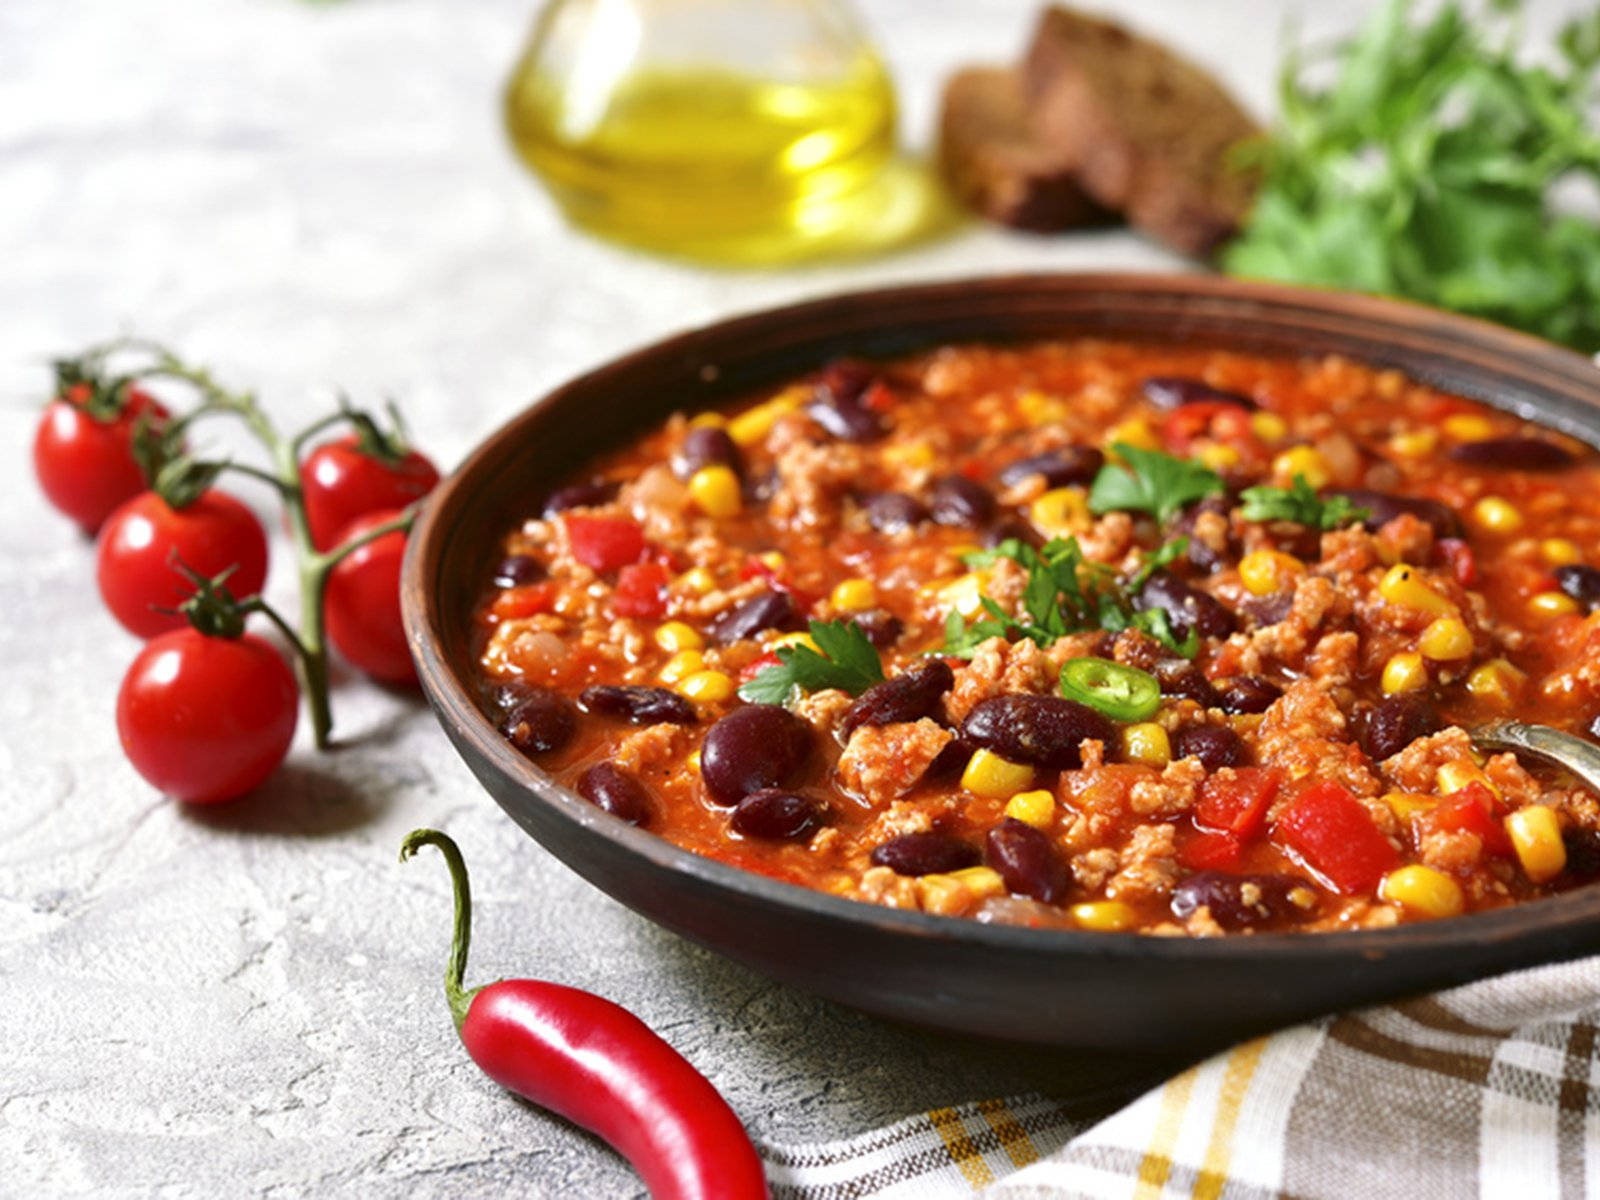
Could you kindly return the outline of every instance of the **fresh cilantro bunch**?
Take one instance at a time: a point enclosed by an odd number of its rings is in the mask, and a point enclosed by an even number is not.
[[[994,637],[1027,637],[1043,648],[1071,633],[1097,629],[1115,632],[1130,628],[1142,630],[1185,658],[1194,655],[1199,641],[1192,629],[1182,641],[1175,636],[1167,613],[1162,609],[1136,610],[1132,600],[1153,571],[1184,553],[1188,538],[1175,539],[1150,555],[1132,579],[1122,584],[1110,566],[1086,560],[1076,538],[1054,539],[1038,550],[1017,539],[1007,539],[992,549],[963,556],[964,564],[980,570],[1005,557],[1021,565],[1029,575],[1020,601],[1025,618],[1008,613],[988,595],[979,598],[986,614],[968,625],[957,611],[948,613],[943,653],[969,658],[979,644]]]
[[[797,694],[835,688],[857,695],[884,679],[880,656],[857,622],[849,620],[831,622],[810,621],[809,631],[816,650],[802,643],[783,646],[775,650],[779,663],[765,668],[738,689],[740,697],[751,703],[786,704]]]
[[[1243,518],[1252,521],[1289,521],[1327,532],[1364,519],[1370,515],[1370,510],[1356,505],[1346,496],[1336,495],[1321,498],[1303,475],[1296,474],[1290,489],[1258,485],[1241,492]]]
[[[1590,353],[1600,349],[1600,226],[1593,211],[1567,211],[1573,189],[1600,184],[1600,140],[1590,122],[1600,71],[1600,9],[1592,9],[1561,32],[1553,66],[1518,61],[1513,0],[1474,13],[1452,0],[1424,20],[1413,20],[1413,0],[1389,0],[1356,38],[1320,55],[1290,55],[1280,79],[1280,125],[1259,150],[1264,183],[1244,232],[1222,254],[1228,273],[1408,297],[1524,329]],[[1321,87],[1306,80],[1326,77],[1331,66],[1334,82]]]

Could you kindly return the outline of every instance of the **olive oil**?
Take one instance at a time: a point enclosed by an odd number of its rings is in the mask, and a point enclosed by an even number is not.
[[[514,73],[506,93],[506,118],[512,141],[571,220],[600,234],[669,253],[732,263],[758,264],[803,258],[836,245],[879,201],[872,186],[895,148],[895,104],[889,80],[877,58],[864,47],[820,80],[751,76],[730,68],[643,66],[621,78],[600,101],[546,74],[531,50]]]

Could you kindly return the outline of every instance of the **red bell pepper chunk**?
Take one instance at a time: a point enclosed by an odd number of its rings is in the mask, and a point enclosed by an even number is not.
[[[1162,424],[1162,441],[1174,453],[1187,452],[1195,440],[1205,437],[1246,446],[1254,442],[1254,435],[1249,422],[1249,413],[1238,405],[1221,401],[1195,401],[1180,406],[1167,415]]]
[[[769,651],[752,660],[739,673],[740,682],[748,682],[769,666],[778,666],[781,662],[776,653]]]
[[[557,585],[550,580],[511,588],[500,593],[491,604],[490,615],[494,621],[519,619],[551,611],[558,593]]]
[[[1511,842],[1502,824],[1496,817],[1496,799],[1492,791],[1482,783],[1474,782],[1440,800],[1432,809],[1416,816],[1414,825],[1419,837],[1432,832],[1468,832],[1478,835],[1487,853],[1504,856],[1512,852]]]
[[[1242,860],[1243,847],[1239,839],[1231,833],[1198,830],[1178,848],[1177,858],[1181,866],[1192,871],[1221,870],[1231,870],[1239,867]]]
[[[579,514],[566,514],[563,518],[569,543],[574,557],[579,562],[597,571],[610,571],[638,561],[645,556],[647,547],[642,528],[637,522],[624,518],[587,516]]]
[[[657,561],[627,564],[620,569],[611,603],[612,614],[620,617],[657,618],[665,615],[667,603],[667,589],[670,578],[667,568]]]
[[[1289,803],[1276,824],[1276,837],[1341,894],[1370,893],[1400,859],[1396,849],[1374,824],[1368,812],[1349,791],[1336,783],[1324,781],[1312,785]]]
[[[1260,834],[1264,827],[1267,811],[1281,783],[1281,774],[1275,769],[1245,767],[1208,777],[1201,788],[1194,815],[1198,824],[1209,829],[1229,833],[1247,841]]]

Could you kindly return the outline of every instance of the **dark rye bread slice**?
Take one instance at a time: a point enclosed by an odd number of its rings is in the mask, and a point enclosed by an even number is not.
[[[1257,185],[1253,175],[1236,167],[1232,148],[1260,133],[1259,127],[1209,74],[1160,45],[1107,21],[1055,5],[1044,11],[1023,63],[1025,93],[1033,128],[1054,153],[1064,155],[1079,186],[1100,205],[1125,213],[1129,223],[1185,253],[1204,257],[1235,232],[1247,214]]]
[[[1022,229],[1048,232],[1107,222],[1111,215],[1086,196],[1073,177],[1071,158],[1038,139],[1031,126],[1020,72],[1013,68],[974,67],[960,71],[945,86],[941,115],[939,150],[940,170],[960,203],[991,220]]]

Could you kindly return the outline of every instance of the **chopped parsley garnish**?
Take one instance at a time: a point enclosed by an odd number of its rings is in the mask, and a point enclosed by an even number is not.
[[[1289,489],[1266,486],[1251,487],[1241,493],[1243,518],[1252,521],[1287,521],[1326,531],[1367,519],[1371,510],[1355,505],[1347,496],[1337,495],[1320,498],[1304,476],[1297,473]]]
[[[765,668],[738,689],[739,696],[750,703],[787,704],[798,692],[806,693],[835,688],[857,695],[885,679],[879,654],[857,622],[848,619],[832,622],[810,621],[809,632],[816,649],[801,643],[782,646],[775,650],[779,663]]]
[[[1113,448],[1127,465],[1105,465],[1093,481],[1088,499],[1089,509],[1097,515],[1116,510],[1150,512],[1159,521],[1165,521],[1191,502],[1225,491],[1224,481],[1218,474],[1198,463],[1123,443],[1116,443]]]
[[[1086,560],[1076,538],[1054,539],[1038,550],[1017,539],[1007,539],[991,550],[968,554],[962,559],[968,566],[981,569],[1005,557],[1025,568],[1029,575],[1020,600],[1024,616],[1009,614],[989,596],[979,597],[986,615],[968,625],[959,612],[951,611],[946,620],[946,641],[940,652],[969,658],[978,645],[994,637],[1027,637],[1043,648],[1072,633],[1094,630],[1117,632],[1132,628],[1147,633],[1176,653],[1191,658],[1198,648],[1198,638],[1192,629],[1182,641],[1175,636],[1167,613],[1162,609],[1136,610],[1132,599],[1152,573],[1186,551],[1188,538],[1175,539],[1151,554],[1131,580],[1120,582],[1110,566]]]

